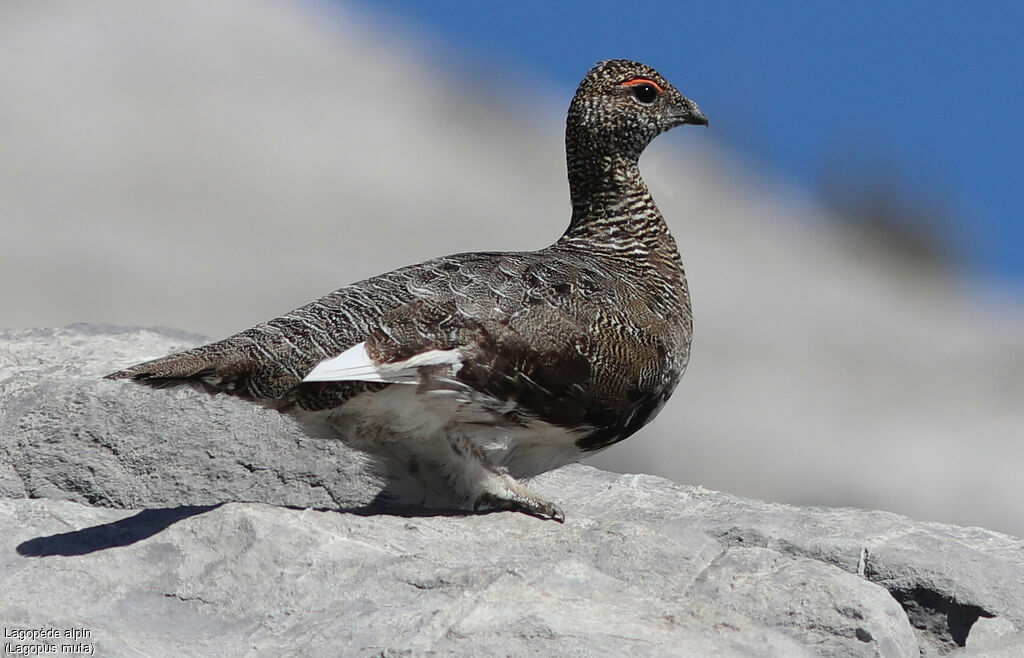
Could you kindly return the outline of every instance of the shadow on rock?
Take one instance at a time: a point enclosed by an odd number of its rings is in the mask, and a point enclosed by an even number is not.
[[[15,548],[18,554],[26,557],[77,556],[111,548],[127,546],[156,535],[179,521],[208,512],[220,507],[225,503],[208,505],[190,505],[168,508],[146,509],[133,516],[104,524],[58,534],[33,538],[20,544]],[[432,510],[390,505],[380,500],[365,506],[345,509],[327,508],[307,508],[300,506],[283,506],[295,510],[314,509],[318,511],[347,513],[362,516],[386,515],[409,518],[439,516],[463,516],[490,512],[475,512]]]
[[[178,521],[210,511],[221,505],[183,506],[170,508],[146,509],[133,516],[109,523],[64,533],[35,538],[24,542],[17,546],[16,550],[19,555],[30,557],[41,557],[58,555],[65,556],[83,555],[106,549],[130,545],[159,533]]]

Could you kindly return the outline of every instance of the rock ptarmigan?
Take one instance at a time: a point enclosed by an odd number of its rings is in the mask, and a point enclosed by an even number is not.
[[[188,383],[252,400],[293,416],[310,436],[339,439],[371,456],[385,479],[387,494],[408,505],[472,510],[509,509],[563,521],[563,512],[519,482],[625,439],[653,419],[675,388],[688,361],[692,331],[691,305],[677,246],[638,171],[638,158],[658,134],[683,124],[709,124],[699,109],[649,66],[624,59],[598,63],[582,80],[567,112],[566,149],[572,213],[568,230],[552,245],[539,251],[467,253],[442,257],[354,283],[291,312],[220,341],[144,363],[107,375],[160,387]]]

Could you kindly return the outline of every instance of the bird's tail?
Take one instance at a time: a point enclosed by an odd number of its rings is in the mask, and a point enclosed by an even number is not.
[[[191,383],[202,383],[219,389],[226,380],[236,379],[252,366],[242,359],[224,349],[222,343],[213,343],[137,364],[105,376],[106,379],[129,379],[144,384],[156,387],[165,387]]]
[[[224,340],[134,365],[122,370],[106,375],[106,379],[128,379],[143,384],[159,388],[183,385],[199,385],[211,392],[223,392],[249,399],[267,402],[280,398],[300,383],[304,369],[312,368],[315,363],[306,364],[307,358],[275,348],[281,348],[243,332]]]

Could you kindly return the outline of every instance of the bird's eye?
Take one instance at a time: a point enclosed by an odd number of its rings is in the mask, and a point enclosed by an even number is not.
[[[644,105],[652,105],[656,100],[658,96],[658,90],[651,84],[644,83],[640,84],[632,85],[632,94],[637,101]]]

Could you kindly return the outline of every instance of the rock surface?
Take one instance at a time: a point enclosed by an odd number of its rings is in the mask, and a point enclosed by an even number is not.
[[[1017,655],[1024,637],[1024,541],[985,530],[915,522],[894,514],[850,509],[802,508],[747,500],[650,476],[617,475],[578,465],[539,477],[533,486],[563,505],[568,521],[563,525],[509,513],[479,515],[401,512],[373,506],[376,484],[361,470],[358,457],[340,445],[305,439],[287,419],[240,401],[187,389],[158,391],[98,377],[120,366],[196,343],[181,332],[82,326],[0,332],[0,589],[0,617],[11,646],[71,642],[44,637],[21,639],[21,632],[78,629],[98,655],[393,655],[400,652],[469,655],[828,655],[832,656]]]

